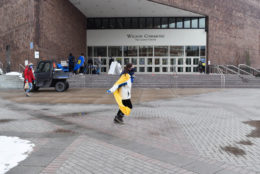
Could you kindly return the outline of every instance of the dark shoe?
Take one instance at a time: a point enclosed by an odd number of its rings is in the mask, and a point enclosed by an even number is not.
[[[124,123],[122,117],[116,116],[115,115],[114,121],[115,123],[122,124]]]

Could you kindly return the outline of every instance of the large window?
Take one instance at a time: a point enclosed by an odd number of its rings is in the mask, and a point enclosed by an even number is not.
[[[155,46],[154,49],[154,56],[168,56],[168,46]]]
[[[170,56],[183,56],[184,54],[184,47],[182,46],[170,46]]]
[[[87,26],[86,28],[90,30],[93,29],[140,29],[138,28],[145,29],[153,29],[151,28],[159,29],[163,29],[167,28],[174,29],[183,29],[181,28],[190,29],[198,29],[196,28],[204,29],[206,26],[206,19],[203,17],[197,18],[199,17],[189,17],[191,18],[183,17],[139,17],[141,18],[135,17],[120,17],[118,18],[88,18],[87,21]]]
[[[187,46],[186,49],[186,56],[199,56],[199,46]]]
[[[122,55],[122,47],[120,46],[110,46],[112,47],[108,47],[108,51],[109,57],[121,57]]]
[[[93,56],[93,47],[88,47],[88,56],[91,57]]]
[[[205,18],[200,18],[199,21],[199,28],[205,28],[206,22]]]
[[[139,49],[139,55],[140,57],[144,57],[153,56],[153,47],[151,46],[140,46]]]
[[[107,47],[94,47],[94,56],[96,57],[100,57],[98,56],[103,57],[107,57]]]
[[[138,50],[137,52],[138,48],[139,47],[133,46],[125,46],[124,49],[124,56],[127,57],[136,57],[137,55]]]
[[[206,47],[205,46],[201,46],[200,49],[200,56],[206,56]]]
[[[161,18],[154,18],[154,28],[157,29],[161,28]]]
[[[191,23],[190,18],[184,18],[184,28],[187,29],[191,27],[191,25],[190,27]]]

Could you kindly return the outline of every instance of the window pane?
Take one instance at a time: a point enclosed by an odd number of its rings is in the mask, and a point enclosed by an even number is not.
[[[177,22],[177,28],[183,28],[183,22],[182,18],[177,18],[176,24]]]
[[[184,54],[184,47],[182,46],[170,46],[170,56],[183,56]]]
[[[153,18],[146,18],[146,27],[144,28],[153,28]]]
[[[102,66],[103,65],[107,65],[107,59],[106,58],[102,58],[101,61]]]
[[[183,58],[179,58],[178,61],[178,65],[183,65]]]
[[[109,21],[109,28],[111,29],[115,29],[116,27],[116,19],[114,18],[110,18]]]
[[[132,61],[131,61],[133,65],[137,65],[137,58],[132,58]]]
[[[205,18],[200,18],[199,21],[199,28],[205,28]]]
[[[170,60],[170,64],[173,65],[177,64],[176,63],[176,59],[175,58],[171,58]]]
[[[122,56],[122,47],[118,46],[111,46],[113,47],[108,47],[108,49],[109,57]]]
[[[186,49],[186,56],[199,56],[199,46],[187,46]]]
[[[160,58],[155,58],[155,65],[160,65]]]
[[[161,28],[161,18],[154,18],[154,28]]]
[[[168,58],[163,58],[162,61],[163,66],[164,65],[168,65]]]
[[[175,28],[175,18],[169,18],[169,28]]]
[[[88,47],[88,55],[89,57],[93,57],[93,54],[92,47]]]
[[[106,67],[102,67],[101,70],[101,72],[107,72],[107,68]]]
[[[178,67],[178,72],[183,72],[183,67]]]
[[[153,47],[151,46],[140,46],[139,49],[139,56],[143,57],[152,56],[153,56]]]
[[[162,72],[168,72],[168,68],[166,67],[162,67]]]
[[[95,19],[91,18],[90,17],[87,21],[87,29],[95,29],[96,28],[95,23]]]
[[[130,28],[137,29],[139,28],[139,23],[138,18],[132,18],[132,27]]]
[[[155,72],[160,72],[160,67],[155,67]]]
[[[102,20],[100,19],[95,19],[95,24],[97,29],[101,29],[102,27]]]
[[[98,56],[105,57],[107,56],[107,47],[94,47],[94,57],[100,57]]]
[[[200,56],[206,56],[206,47],[205,46],[201,46],[200,49]]]
[[[191,72],[191,67],[186,67],[186,72]]]
[[[144,29],[146,25],[146,19],[144,18],[139,18],[139,27],[142,29]]]
[[[155,46],[154,48],[155,56],[168,56],[168,46]]]
[[[147,72],[152,72],[152,67],[147,67]]]
[[[109,20],[107,18],[103,18],[102,21],[102,29],[108,29],[109,27]]]
[[[191,58],[187,58],[186,61],[186,65],[191,65]]]
[[[125,65],[129,63],[130,63],[130,62],[129,58],[124,58],[124,65]]]
[[[131,28],[131,18],[125,18],[124,21],[125,27],[123,27],[128,29]]]
[[[124,49],[124,56],[129,57],[135,56],[136,58],[137,54],[137,48],[139,47],[135,46],[125,46]]]
[[[194,58],[193,61],[193,65],[198,65],[199,63],[199,59],[198,58]]]
[[[161,28],[168,28],[168,18],[161,18]]]
[[[184,28],[190,28],[190,18],[185,18],[184,21]]]
[[[193,67],[193,72],[198,72],[198,67]]]
[[[139,65],[145,65],[145,58],[139,58]]]
[[[123,29],[124,27],[124,18],[117,18],[116,21],[116,28],[119,29]]]
[[[145,72],[145,68],[143,67],[139,67],[139,72]]]
[[[196,18],[194,19],[192,19],[192,28],[198,28],[198,19]]]
[[[153,58],[148,58],[148,62],[147,63],[148,65],[152,65],[153,63]]]
[[[176,72],[176,67],[170,67],[170,72]]]

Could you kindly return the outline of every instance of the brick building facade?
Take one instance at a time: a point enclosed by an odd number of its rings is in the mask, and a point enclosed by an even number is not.
[[[233,64],[246,63],[246,58],[248,62],[250,62],[252,67],[260,68],[260,29],[259,31],[260,23],[260,0],[230,0],[226,1],[214,0],[186,0],[182,1],[176,0],[151,0],[155,2],[175,7],[191,11],[202,14],[208,17],[208,57],[212,64]]]
[[[4,66],[4,70],[19,70],[19,64],[24,64],[25,60],[36,63],[37,59],[34,59],[34,50],[40,51],[40,58],[61,60],[67,59],[68,54],[71,52],[77,57],[81,52],[85,53],[87,45],[86,40],[86,20],[87,16],[83,15],[78,9],[67,0],[2,0],[0,3],[0,61]],[[212,64],[234,64],[250,62],[252,67],[260,68],[260,4],[259,0],[231,0],[227,1],[211,0],[149,0],[154,2],[182,9],[207,16],[208,18],[208,33],[207,46],[208,58]],[[30,48],[30,43],[33,43],[33,49]]]

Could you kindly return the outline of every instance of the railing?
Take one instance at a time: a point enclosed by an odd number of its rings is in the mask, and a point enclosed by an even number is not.
[[[19,73],[22,73],[23,70],[24,72],[25,67],[21,64],[19,64]],[[22,71],[21,70],[22,68]]]
[[[225,80],[226,82],[225,76],[222,69],[218,66],[220,65],[210,65],[209,68],[209,73],[214,74],[219,74],[221,78],[221,88],[225,88]]]
[[[247,72],[253,75],[254,76],[259,76],[260,75],[260,71],[250,66],[244,64],[240,64],[237,66],[241,69],[242,69]]]
[[[226,65],[228,68],[233,70],[237,72],[237,74],[245,75],[249,75],[252,76],[252,74],[248,72],[241,69],[240,68],[233,65]]]

